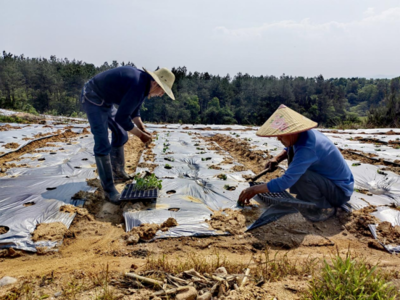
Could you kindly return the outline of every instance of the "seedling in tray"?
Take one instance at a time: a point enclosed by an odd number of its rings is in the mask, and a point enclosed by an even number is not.
[[[158,179],[155,175],[156,174],[152,174],[148,176],[141,178],[139,176],[140,174],[138,173],[135,177],[136,183],[134,189],[134,191],[144,191],[152,189],[162,189],[162,181]]]

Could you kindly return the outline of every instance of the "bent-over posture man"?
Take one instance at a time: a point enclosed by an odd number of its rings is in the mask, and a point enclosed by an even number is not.
[[[97,168],[101,183],[108,200],[114,203],[119,203],[120,195],[114,185],[114,180],[121,182],[131,179],[125,171],[124,145],[128,140],[128,131],[140,138],[143,143],[151,143],[152,139],[151,135],[143,125],[140,115],[140,108],[145,98],[161,96],[165,93],[173,100],[175,99],[171,89],[175,79],[174,74],[167,69],[163,68],[153,72],[142,70],[129,66],[123,66],[100,73],[88,81],[82,90],[81,101],[86,112],[94,139],[94,151]],[[112,130],[112,140],[110,145],[108,135],[108,129]],[[113,106],[118,104],[118,109]]]
[[[266,163],[266,168],[276,169],[281,161],[288,159],[288,168],[283,176],[270,181],[266,184],[253,186],[242,191],[238,201],[248,204],[250,199],[259,193],[280,192],[290,189],[291,193],[296,194],[298,199],[316,204],[317,209],[308,209],[300,211],[308,218],[315,221],[326,219],[335,214],[335,208],[340,206],[349,200],[353,192],[354,179],[349,167],[337,147],[322,133],[314,129],[318,124],[290,109],[284,105],[280,105],[276,112],[271,116],[257,132],[257,136],[268,137],[276,137],[286,147],[284,151]]]

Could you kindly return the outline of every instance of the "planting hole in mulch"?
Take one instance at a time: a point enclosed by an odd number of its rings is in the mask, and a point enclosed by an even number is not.
[[[82,168],[80,166],[76,166],[73,168],[80,169]]]
[[[9,231],[9,227],[5,226],[1,226],[0,224],[0,235],[5,234]]]
[[[89,159],[87,158],[83,158],[82,161],[87,161]]]
[[[181,208],[169,208],[168,211],[178,212],[180,209]]]
[[[58,187],[49,187],[45,189],[48,190],[51,191],[49,190],[54,190]]]
[[[175,190],[171,190],[166,192],[168,194],[174,194],[177,192]]]
[[[50,152],[50,155],[54,155],[58,153],[55,152]]]
[[[172,166],[168,165],[165,165],[164,168],[167,169],[172,169]]]
[[[35,205],[35,202],[31,201],[32,202],[27,202],[22,205],[25,207],[27,207]]]

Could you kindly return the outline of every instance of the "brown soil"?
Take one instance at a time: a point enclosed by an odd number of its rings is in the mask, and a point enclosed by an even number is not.
[[[234,235],[243,234],[246,229],[245,225],[246,223],[246,218],[239,210],[225,209],[222,211],[216,211],[207,222],[214,229],[224,232],[228,232]]]
[[[350,150],[340,150],[344,158],[348,160],[354,160],[359,161],[362,163],[376,165],[382,165],[386,166],[385,170],[389,170],[399,175],[400,175],[400,161],[390,162],[383,159],[374,158],[372,158],[377,156],[377,155],[370,153],[366,153],[358,151]]]
[[[352,213],[346,213],[342,214],[340,220],[341,222],[349,232],[353,234],[357,237],[362,238],[363,236],[368,237],[373,237],[367,225],[374,224],[380,224],[379,220],[370,214],[371,213],[376,211],[376,206],[368,206],[368,207],[355,211]]]
[[[150,172],[153,172],[158,165],[159,164],[145,163],[147,162],[142,162],[138,164],[138,167],[143,168],[148,168]]]
[[[45,240],[56,241],[60,241],[64,238],[64,234],[66,233],[68,229],[67,228],[64,224],[60,222],[55,222],[57,223],[44,223],[38,224],[35,230],[32,235],[32,240],[36,242],[37,241]]]
[[[377,227],[378,239],[386,245],[388,244],[392,244],[399,245],[400,243],[400,226],[396,225],[397,226],[391,226],[393,225],[389,222],[384,222],[380,223]]]
[[[272,156],[266,152],[258,150],[252,150],[249,142],[230,136],[222,134],[218,134],[212,137],[201,137],[207,141],[214,141],[232,156],[236,161],[240,163],[245,166],[235,166],[231,169],[234,171],[239,171],[250,170],[257,174],[263,171],[266,163]],[[282,175],[283,170],[279,169],[273,172],[268,173],[260,178],[261,179],[268,180],[276,178]],[[225,158],[222,164],[229,164],[233,162],[229,158]]]
[[[7,227],[3,226],[0,226],[0,235],[3,234],[7,233],[9,231]]]
[[[17,143],[15,143],[11,142],[13,143],[8,143],[4,145],[4,148],[9,149],[15,149],[19,147],[19,144]]]
[[[66,143],[71,142],[71,138],[75,137],[80,135],[75,133],[70,130],[67,130],[57,135],[32,142],[27,145],[16,151],[5,155],[0,158],[0,167],[4,172],[8,169],[15,167],[11,164],[7,164],[8,162],[17,160],[24,154],[33,152],[37,149],[42,148],[47,146],[47,143],[60,142]]]
[[[63,212],[71,214],[77,214],[81,216],[85,216],[89,214],[87,209],[86,208],[82,208],[71,205],[65,205],[60,207],[60,211]]]
[[[173,218],[168,218],[167,220],[160,225],[156,224],[142,224],[138,227],[134,227],[130,232],[130,234],[138,234],[141,240],[146,241],[148,241],[154,238],[158,230],[167,231],[170,227],[174,227],[178,225],[177,221]]]
[[[6,124],[1,126],[0,127],[0,133],[1,131],[5,131],[14,130],[21,129],[21,127],[17,126],[12,126],[8,124]]]

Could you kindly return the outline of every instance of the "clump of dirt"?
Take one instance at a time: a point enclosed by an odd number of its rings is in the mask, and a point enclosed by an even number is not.
[[[8,227],[2,226],[0,226],[0,235],[3,234],[7,233],[9,231]]]
[[[167,231],[170,227],[174,227],[178,225],[177,221],[173,218],[168,218],[165,222],[160,225],[152,223],[153,224],[142,224],[138,227],[134,227],[130,232],[130,234],[138,234],[141,240],[146,241],[148,241],[155,237],[156,234],[158,230]]]
[[[400,226],[396,225],[397,226],[394,226],[389,222],[386,221],[381,223],[377,226],[378,239],[384,243],[385,244],[394,244],[399,245],[400,243]]]
[[[72,196],[71,199],[75,200],[79,200],[79,199],[81,200],[86,199],[87,193],[87,192],[81,190],[79,191]]]
[[[20,129],[22,128],[18,126],[12,126],[8,124],[6,124],[1,126],[0,127],[0,132],[2,131],[6,131]]]
[[[219,170],[223,169],[217,165],[212,165],[208,167],[210,169]]]
[[[232,158],[226,157],[224,157],[222,162],[220,163],[223,164],[233,164],[233,162],[234,162]]]
[[[32,234],[32,239],[34,242],[44,240],[51,241],[55,241],[62,240],[64,236],[64,235],[68,230],[66,226],[62,223],[60,222],[56,222],[54,223],[44,223],[38,224],[35,230]]]
[[[4,145],[4,148],[9,149],[15,149],[19,147],[19,144],[18,143],[10,142],[12,143],[8,143]]]
[[[90,127],[85,127],[82,132],[82,134],[90,134],[91,132],[87,129]]]
[[[166,221],[161,224],[161,230],[164,231],[169,231],[167,230],[171,227],[175,227],[179,225],[178,224],[176,220],[177,219],[172,218],[168,218]]]
[[[238,235],[244,233],[246,229],[246,218],[241,212],[241,211],[229,209],[225,209],[221,211],[216,211],[207,222],[212,228],[221,231],[230,233],[234,235]]]
[[[371,233],[367,225],[375,224],[379,224],[381,222],[377,218],[369,214],[376,211],[376,206],[369,206],[362,209],[355,211],[351,213],[347,213],[338,217],[340,221],[345,227],[348,231],[358,237],[364,236],[371,237]]]
[[[138,234],[141,240],[148,241],[155,237],[157,231],[160,229],[160,225],[156,224],[141,224],[140,226],[136,227],[134,227],[131,231],[132,234]]]
[[[236,165],[231,169],[236,172],[241,172],[246,170],[245,166],[237,165]]]
[[[76,214],[81,216],[85,216],[89,214],[88,213],[87,209],[79,207],[77,207],[73,205],[64,205],[60,207],[60,211],[63,212],[72,214]]]
[[[94,187],[97,188],[101,188],[101,183],[99,179],[98,178],[95,178],[91,179],[87,179],[86,181],[88,186]]]
[[[143,168],[148,168],[150,172],[153,172],[158,165],[159,164],[145,163],[147,162],[142,162],[138,164],[138,167]]]

